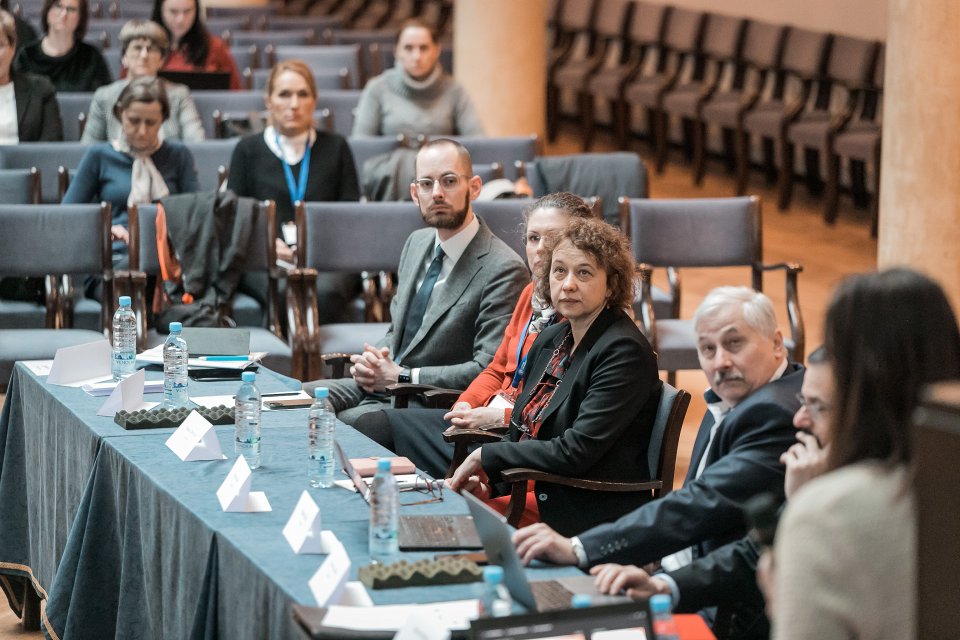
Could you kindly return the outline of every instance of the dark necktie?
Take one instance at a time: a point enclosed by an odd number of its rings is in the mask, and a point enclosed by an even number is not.
[[[409,307],[399,350],[398,355],[404,352],[407,346],[419,330],[433,289],[440,274],[444,255],[442,248],[437,244],[435,251],[435,256],[428,268],[424,278]]]

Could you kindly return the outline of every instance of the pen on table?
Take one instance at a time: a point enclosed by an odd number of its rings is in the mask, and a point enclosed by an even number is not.
[[[250,356],[246,355],[216,355],[214,356],[203,356],[199,357],[200,360],[207,361],[246,361],[250,360]]]

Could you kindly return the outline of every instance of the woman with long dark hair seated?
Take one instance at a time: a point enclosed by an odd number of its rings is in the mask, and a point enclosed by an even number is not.
[[[894,269],[878,273],[855,276],[840,284],[827,313],[825,344],[839,389],[829,415],[830,444],[827,456],[828,473],[805,484],[788,503],[775,537],[775,597],[767,599],[773,603],[773,639],[850,639],[899,640],[916,636],[916,518],[911,473],[911,419],[925,384],[960,377],[960,335],[952,308],[940,287],[927,277],[906,269]]]
[[[542,332],[530,350],[521,393],[514,406],[508,432],[501,442],[484,445],[472,452],[458,468],[449,483],[453,490],[468,490],[484,500],[505,493],[500,472],[517,466],[594,480],[631,481],[650,477],[646,455],[662,387],[658,374],[656,357],[644,336],[623,309],[629,307],[633,294],[634,261],[623,236],[612,226],[594,219],[573,219],[560,234],[549,237],[536,276],[536,293],[546,300],[566,319]],[[541,521],[568,534],[620,516],[648,499],[644,494],[596,491],[537,482],[534,491]]]
[[[169,71],[222,72],[230,72],[230,89],[241,90],[241,78],[235,62],[228,47],[221,38],[209,33],[202,21],[199,0],[155,0],[151,19],[166,30],[172,45],[170,54],[165,61],[163,69]]]

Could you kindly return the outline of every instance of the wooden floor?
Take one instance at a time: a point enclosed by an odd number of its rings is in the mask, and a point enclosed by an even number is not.
[[[774,189],[762,183],[760,176],[754,173],[750,192],[760,196],[764,203],[764,258],[766,262],[796,261],[804,266],[799,289],[802,310],[807,330],[807,352],[821,344],[824,313],[835,285],[846,275],[875,269],[877,244],[870,236],[867,211],[854,209],[848,199],[842,197],[839,220],[833,228],[822,223],[820,199],[809,196],[801,185],[797,187],[792,208],[783,214],[776,209]],[[689,168],[679,152],[675,152],[663,175],[650,175],[650,196],[656,198],[709,197],[733,195],[733,181],[718,163],[710,165],[708,174],[701,188],[693,187]],[[699,370],[679,373],[678,385],[694,394],[681,437],[676,476],[676,487],[680,486],[686,471],[699,422],[705,410],[702,393],[708,384]],[[706,269],[682,273],[684,292],[681,309],[684,316],[690,316],[707,291],[720,284],[749,284],[749,275],[741,269]],[[0,602],[0,638],[43,638],[39,632],[25,633],[19,630],[19,620]],[[555,143],[546,146],[549,155],[581,152],[575,127],[566,125]],[[764,289],[776,303],[778,315],[784,313],[783,277],[769,277]],[[601,134],[594,147],[595,151],[612,151],[610,139]],[[645,145],[638,142],[637,149],[649,163],[650,157]]]

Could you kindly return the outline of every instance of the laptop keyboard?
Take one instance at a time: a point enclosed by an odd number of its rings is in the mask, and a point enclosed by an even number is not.
[[[535,600],[539,611],[543,611],[565,609],[570,609],[573,593],[559,582],[554,580],[546,580],[542,581],[534,581],[530,583],[533,591]]]

